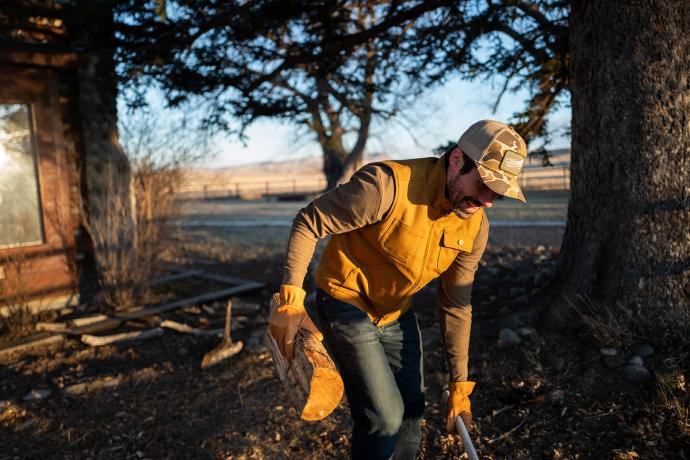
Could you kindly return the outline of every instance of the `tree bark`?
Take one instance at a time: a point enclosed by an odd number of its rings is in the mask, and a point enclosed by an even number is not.
[[[362,166],[364,149],[364,143],[349,153],[348,153],[342,145],[334,146],[328,144],[322,146],[324,161],[323,171],[327,181],[326,190],[330,190],[342,183],[347,182],[353,173]]]
[[[690,306],[690,32],[690,2],[669,0],[603,0],[599,1],[575,1],[571,17],[572,83],[572,133],[571,196],[565,233],[555,281],[564,296],[575,303],[580,296],[587,296],[596,307],[617,305],[632,313],[667,324],[688,320]],[[551,309],[554,320],[562,322],[568,317],[567,301]]]

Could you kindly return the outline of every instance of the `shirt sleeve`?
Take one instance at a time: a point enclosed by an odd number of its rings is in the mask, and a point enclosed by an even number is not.
[[[450,381],[466,381],[468,377],[468,367],[469,345],[472,314],[471,295],[474,278],[479,262],[488,242],[489,223],[485,213],[471,252],[460,252],[448,270],[441,275],[437,296],[437,303],[439,310],[442,336],[444,341]]]
[[[302,287],[304,280],[318,240],[330,234],[344,233],[382,220],[392,206],[395,190],[392,170],[384,164],[367,164],[356,172],[348,182],[320,196],[299,211],[294,220],[287,246],[284,269],[283,283]]]

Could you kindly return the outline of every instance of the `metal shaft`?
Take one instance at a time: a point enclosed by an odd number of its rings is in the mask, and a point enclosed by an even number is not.
[[[472,442],[469,434],[461,417],[457,415],[456,420],[456,428],[458,432],[461,436],[464,448],[467,453],[470,460],[479,460],[479,458]]]

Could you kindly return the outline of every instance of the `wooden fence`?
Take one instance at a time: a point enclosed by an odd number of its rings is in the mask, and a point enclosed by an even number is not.
[[[295,199],[306,198],[321,193],[326,187],[326,178],[315,176],[298,176],[291,179],[269,180],[253,180],[226,182],[220,181],[205,183],[188,184],[177,196],[183,199],[220,199],[224,198],[243,199]],[[568,190],[570,186],[570,167],[559,165],[551,167],[537,167],[527,166],[517,180],[521,187],[527,190]]]

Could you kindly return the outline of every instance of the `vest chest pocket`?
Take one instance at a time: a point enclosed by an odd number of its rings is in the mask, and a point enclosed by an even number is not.
[[[391,257],[403,263],[413,265],[421,260],[424,254],[426,239],[426,233],[418,230],[399,219],[395,219],[391,225],[386,231],[381,238],[381,246],[386,253]]]
[[[473,240],[470,235],[463,233],[456,233],[448,230],[444,230],[441,236],[437,268],[440,273],[446,271],[451,265],[460,252],[471,252],[473,247]]]

